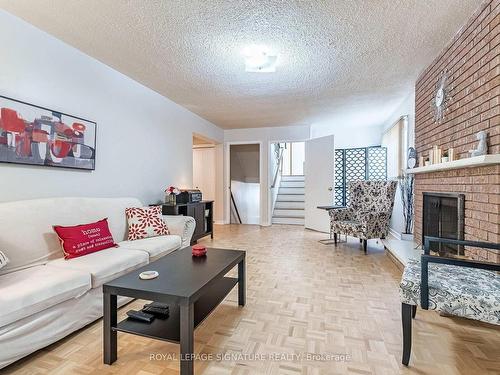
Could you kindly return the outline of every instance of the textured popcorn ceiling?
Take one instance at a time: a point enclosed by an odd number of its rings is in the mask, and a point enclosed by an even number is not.
[[[480,4],[479,0],[359,0],[313,1],[131,0],[0,0],[1,7],[147,86],[223,128],[236,128],[324,123],[345,126],[378,125],[387,118],[413,86],[417,76],[441,50]],[[276,73],[245,73],[241,49],[252,42],[266,44],[281,55]]]

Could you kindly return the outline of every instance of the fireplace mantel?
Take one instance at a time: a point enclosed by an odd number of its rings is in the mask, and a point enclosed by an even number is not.
[[[494,154],[492,155],[485,155],[468,158],[461,159],[449,162],[434,164],[426,166],[418,167],[405,170],[410,174],[427,173],[448,170],[465,168],[478,167],[482,166],[500,164],[500,154]]]

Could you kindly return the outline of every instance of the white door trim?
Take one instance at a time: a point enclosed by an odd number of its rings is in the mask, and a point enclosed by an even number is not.
[[[233,145],[259,144],[259,186],[260,190],[259,225],[266,225],[263,221],[264,213],[266,209],[262,203],[262,198],[263,194],[266,190],[263,175],[263,141],[228,141],[224,143],[224,178],[225,182],[224,187],[224,224],[230,224],[230,151],[230,146]]]

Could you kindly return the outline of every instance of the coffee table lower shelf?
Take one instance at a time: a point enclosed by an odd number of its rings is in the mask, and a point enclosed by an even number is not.
[[[180,309],[178,305],[173,304],[168,307],[170,313],[168,319],[161,319],[157,318],[151,323],[147,323],[134,320],[127,318],[118,323],[116,327],[112,327],[113,331],[123,332],[175,343],[180,343]],[[196,328],[219,304],[227,295],[238,282],[238,278],[227,277],[223,277],[214,284],[207,293],[201,296],[194,304],[194,327]]]

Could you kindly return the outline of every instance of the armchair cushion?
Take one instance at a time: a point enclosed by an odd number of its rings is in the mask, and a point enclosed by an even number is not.
[[[389,228],[389,223],[392,212],[396,187],[396,181],[350,181],[349,186],[350,206],[346,208],[335,208],[330,210],[331,228],[331,233],[339,233],[363,239],[378,238],[383,238],[387,235]]]
[[[500,325],[500,275],[492,271],[449,265],[430,263],[429,268],[429,308],[453,315]],[[405,267],[400,286],[400,295],[402,303],[413,305],[418,305],[420,301],[420,281],[421,269],[419,260],[410,259]]]
[[[388,230],[391,214],[390,212],[370,211],[360,211],[358,214],[358,221],[365,225],[367,238],[382,238],[386,236]]]
[[[354,237],[361,238],[365,239],[366,229],[366,225],[360,222],[345,220],[347,221],[337,221],[332,223],[332,229],[331,227],[333,233],[339,233]]]
[[[329,210],[329,213],[331,220],[338,221],[353,220],[354,218],[354,212],[351,208],[347,208],[345,207],[343,208],[333,208]]]
[[[355,216],[357,221],[361,222],[366,224],[374,222],[383,222],[390,219],[391,214],[390,212],[374,211],[358,211]]]

